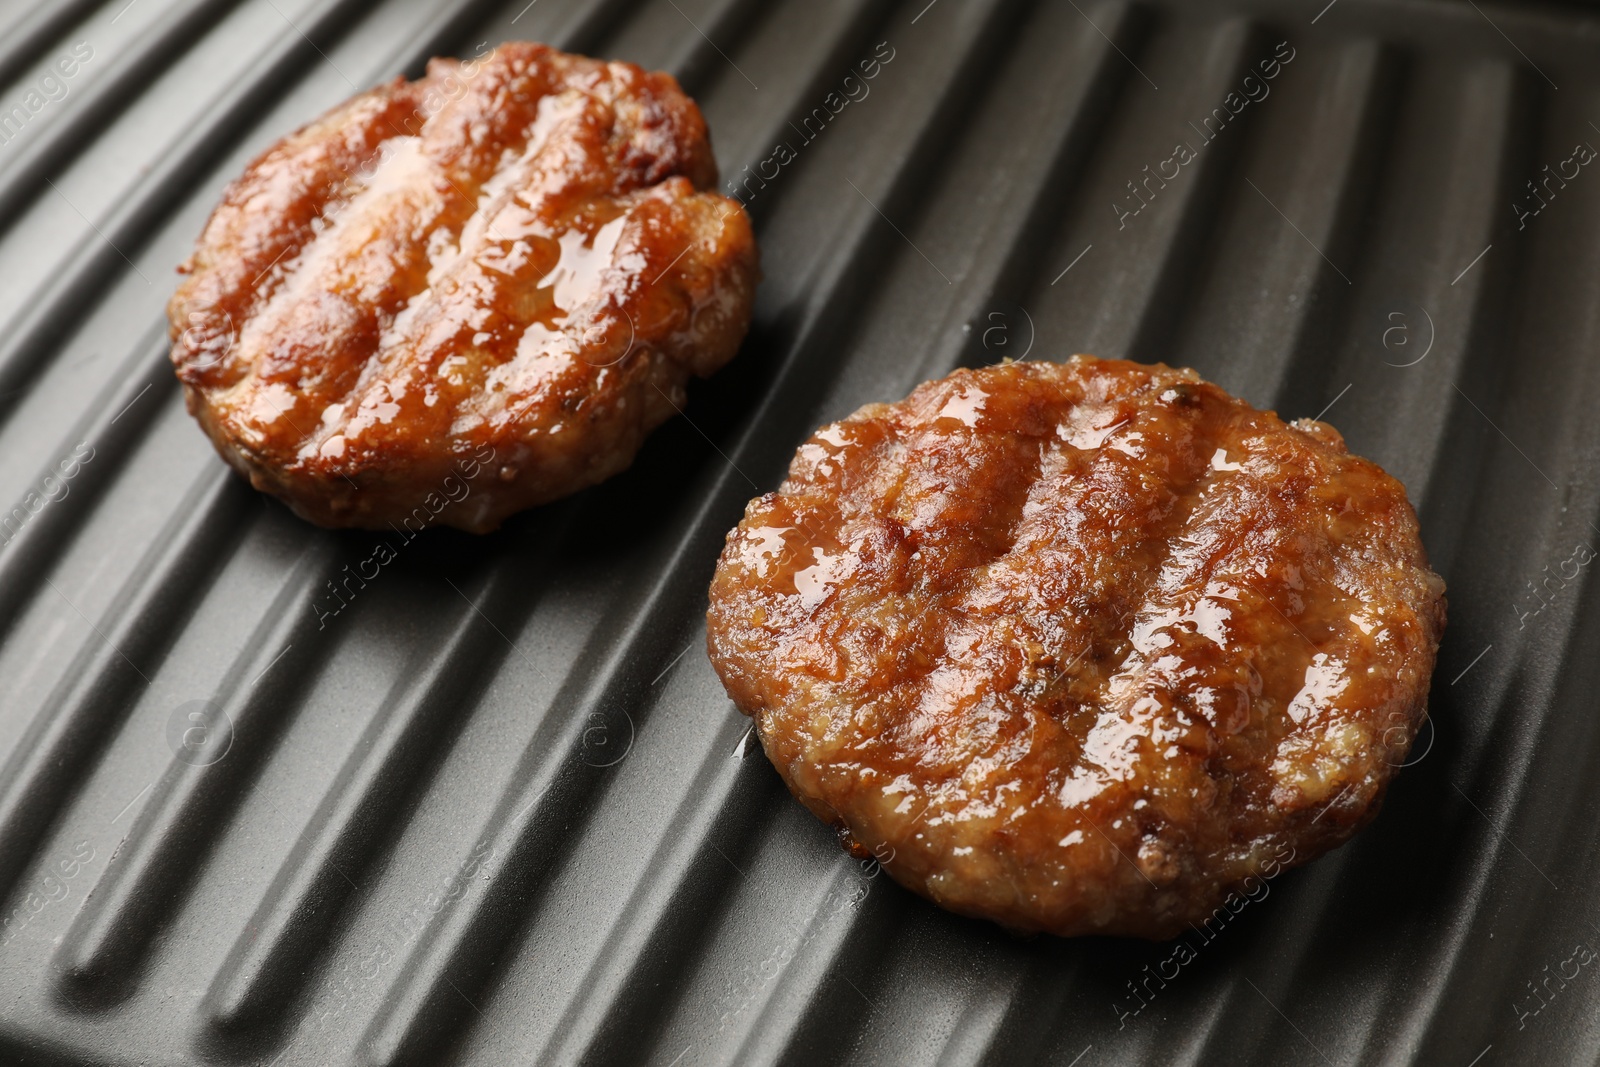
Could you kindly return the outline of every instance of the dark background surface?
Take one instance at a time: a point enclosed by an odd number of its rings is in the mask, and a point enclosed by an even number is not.
[[[397,0],[64,0],[0,8],[0,109],[22,104],[50,66],[84,42],[93,54],[0,150],[0,497],[25,509],[0,553],[0,1062],[78,1064],[1013,1064],[1594,1063],[1600,1043],[1600,906],[1594,874],[1600,791],[1595,685],[1600,617],[1587,547],[1598,543],[1600,169],[1585,166],[1518,230],[1517,197],[1583,140],[1600,146],[1600,24],[1577,5],[1358,0],[1125,5],[1093,1]],[[703,655],[705,591],[723,535],[814,426],[960,365],[1078,352],[1182,363],[1288,418],[1319,413],[1407,484],[1452,603],[1426,727],[1378,822],[1340,852],[1284,876],[1174,972],[1174,947],[1112,940],[1026,940],[942,912],[841,853],[831,833],[786,794]],[[225,182],[272,140],[380,77],[520,37],[673,71],[703,104],[726,177],[790,144],[799,156],[751,198],[766,274],[748,344],[620,478],[482,537],[429,532],[319,627],[328,581],[371,554],[377,535],[317,531],[229,475],[187,415],[165,359],[163,306],[181,261]],[[1283,41],[1294,61],[1123,228],[1112,205]],[[809,144],[792,127],[883,42],[895,57]],[[1134,1000],[1147,966],[1176,976]]]

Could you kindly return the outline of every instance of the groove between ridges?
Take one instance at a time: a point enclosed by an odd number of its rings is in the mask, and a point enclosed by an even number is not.
[[[0,336],[0,423],[7,419],[63,339],[82,322],[84,308],[96,303],[101,286],[128,266],[123,254],[135,255],[203,171],[231,147],[235,139],[228,131],[241,131],[273,103],[272,94],[296,68],[315,56],[314,49],[295,27],[286,27],[231,85],[224,87],[201,116],[174,137],[104,215],[89,223],[65,259],[66,267],[50,274]],[[308,30],[319,35],[344,21],[357,10],[360,0],[339,0]]]
[[[482,588],[461,590],[466,600],[445,634],[431,646],[428,659],[398,679],[352,753],[347,758],[244,929],[238,930],[233,947],[205,996],[213,1027],[230,1029],[267,1020],[311,974],[311,957],[335,936],[339,910],[395,836],[395,825],[409,814],[408,798],[423,794],[421,780],[464,723],[464,716],[449,716],[476,698],[511,650],[503,641],[484,635],[485,619],[516,632],[522,625],[505,621],[533,611],[533,601],[526,596],[528,562],[554,558],[572,510],[568,507],[520,560],[498,560],[477,583]]]
[[[1436,451],[1421,464],[1427,471],[1427,487],[1421,501],[1425,511],[1438,507],[1443,508],[1447,500],[1456,502],[1449,510],[1429,517],[1426,522],[1431,530],[1447,522],[1453,535],[1459,530],[1459,566],[1494,564],[1501,558],[1479,541],[1504,528],[1495,524],[1488,534],[1484,532],[1485,524],[1494,518],[1492,503],[1506,498],[1486,495],[1474,502],[1472,482],[1487,472],[1492,481],[1501,482],[1508,477],[1507,464],[1497,467],[1489,463],[1503,452],[1514,462],[1519,462],[1503,439],[1473,409],[1457,399],[1450,415],[1451,432],[1441,439],[1430,441]],[[1549,683],[1551,672],[1560,675],[1579,653],[1579,647],[1570,643],[1578,635],[1571,629],[1571,617],[1564,615],[1549,620],[1552,628],[1565,627],[1561,635],[1567,642],[1549,664],[1541,658],[1533,673],[1513,671],[1506,665],[1516,659],[1497,661],[1504,648],[1497,647],[1488,660],[1480,664],[1452,694],[1452,700],[1461,699],[1461,714],[1476,717],[1494,717],[1500,724],[1490,739],[1495,745],[1525,742],[1530,745],[1557,724],[1551,715],[1558,715],[1573,707],[1571,695]],[[1420,394],[1419,402],[1432,402],[1442,394],[1447,402],[1455,395],[1450,386],[1450,381],[1469,391],[1490,415],[1523,443],[1521,431],[1503,420],[1500,404],[1499,381],[1491,374],[1499,365],[1500,353],[1510,347],[1498,348],[1482,329],[1486,321],[1503,318],[1512,319],[1526,306],[1533,313],[1558,316],[1571,314],[1571,308],[1561,301],[1535,299],[1526,301],[1524,293],[1508,294],[1507,290],[1519,284],[1521,266],[1513,256],[1501,260],[1502,248],[1497,241],[1494,254],[1464,279],[1451,296],[1467,288],[1467,293],[1459,297],[1461,314],[1470,316],[1473,325],[1463,330],[1472,350],[1452,369],[1449,380]],[[848,336],[853,328],[819,322],[821,311],[813,311],[810,317],[801,319],[801,326],[796,332],[796,345],[782,354],[789,362],[771,377],[775,387],[762,398],[761,414],[768,420],[760,434],[744,433],[731,437],[745,446],[743,451],[728,449],[737,463],[766,482],[775,469],[774,463],[780,458],[785,460],[793,441],[786,436],[791,431],[809,429],[800,425],[805,420],[785,414],[790,410],[808,411],[806,405],[825,392],[825,385],[801,380],[812,375],[820,379],[828,377],[831,371],[847,365],[853,368],[863,355],[859,350],[833,353],[818,338],[825,334]],[[1522,835],[1530,832],[1531,821],[1539,821],[1554,810],[1547,802],[1534,803],[1525,797],[1509,810],[1504,807],[1504,794],[1500,791],[1503,783],[1497,777],[1492,783],[1485,779],[1474,778],[1460,783],[1494,818],[1493,823],[1483,824],[1480,818],[1462,805],[1458,814],[1462,817],[1453,823],[1448,818],[1441,832],[1456,833],[1451,827],[1478,824],[1478,835],[1466,841],[1466,847],[1491,854],[1498,853],[1498,860],[1494,865],[1484,862],[1484,879],[1462,890],[1462,895],[1452,900],[1465,900],[1474,908],[1482,908],[1485,901],[1504,899],[1508,871],[1499,868],[1517,868],[1523,861],[1498,843],[1497,828],[1505,828],[1522,847],[1529,847],[1529,842]],[[1273,1028],[1270,1033],[1264,1033],[1261,1044],[1255,1047],[1255,1054],[1263,1058],[1292,1047],[1304,1053],[1306,1046],[1262,1003],[1256,993],[1235,982],[1226,997],[1230,998],[1235,994],[1255,1002],[1253,1007],[1242,1000],[1238,1006],[1225,1006],[1211,1015],[1209,1021],[1201,1020],[1206,1036],[1193,1045],[1193,1057],[1204,1062],[1207,1054],[1216,1055],[1220,1049],[1242,1054],[1247,1045],[1233,1043],[1247,1031],[1259,1026]],[[1010,251],[1005,250],[1006,241],[995,242],[999,249],[995,257],[1008,263],[996,269],[986,260],[980,269],[958,278],[958,287],[961,291],[957,304],[963,313],[969,308],[985,309],[1000,296],[1017,290],[1007,279],[1011,270],[1033,278],[1044,264],[1037,263],[1035,253],[1021,250],[1020,244],[1031,236],[1024,231],[1009,241]],[[847,988],[837,990],[837,971],[824,966],[820,977],[804,980],[797,971],[795,992],[773,1002],[778,1016],[772,1023],[773,1041],[760,1047],[773,1049],[775,1057],[787,1050],[791,1057],[797,1055],[794,1034],[799,1031],[786,1028],[811,1005],[830,1001],[818,992],[830,990],[857,996]],[[914,257],[913,253],[897,244],[901,239],[885,227],[882,233],[873,233],[870,239],[858,238],[853,244],[847,241],[844,256],[852,259],[864,255],[869,267],[840,267],[830,262],[817,274],[822,281],[838,284],[842,272],[855,282],[866,282],[865,288],[882,288],[871,268],[892,260],[897,256]],[[1426,1001],[1408,1005],[1404,1010],[1384,1017],[1390,1019],[1401,1017],[1406,1028],[1406,1039],[1395,1038],[1397,1046],[1406,1046],[1412,1041],[1424,1042],[1427,1047],[1435,1047],[1437,1042],[1449,1036],[1445,1031],[1456,1026],[1461,1017],[1458,1007],[1453,1009],[1442,991]],[[704,478],[695,487],[697,492],[709,484],[712,490],[704,507],[698,507],[695,522],[707,524],[708,528],[725,527],[727,518],[735,499],[748,495],[747,486],[737,474],[727,470],[721,478]],[[1450,933],[1443,938],[1453,947],[1435,953],[1426,966],[1434,968],[1426,982],[1421,975],[1394,977],[1398,972],[1384,971],[1381,980],[1386,993],[1399,984],[1415,993],[1441,974],[1458,974],[1464,970],[1470,972],[1467,957],[1461,954],[1465,936]],[[919,216],[928,214],[919,204],[928,195],[919,190],[913,181],[900,187],[900,194],[889,204],[878,196],[879,189],[869,186],[863,187],[893,216],[895,224],[904,229],[919,245],[923,243],[923,232],[913,228]],[[642,925],[622,929],[615,935],[630,945],[673,929],[685,917],[673,915],[677,897],[664,901],[652,895],[650,913],[639,917]],[[631,967],[623,976],[597,965],[585,978],[599,980],[603,996],[626,1001],[631,982],[647,979],[654,973],[647,962],[641,961],[637,967]],[[590,1036],[605,1028],[594,1020],[605,1018],[605,1013],[599,1006],[589,1007],[574,1001],[575,1018],[585,1020],[585,1029],[574,1033],[572,1048],[593,1049],[597,1059],[608,1055],[606,1040],[610,1035],[599,1033],[599,1040],[590,1040]],[[1305,379],[1303,384],[1276,388],[1273,393],[1298,403],[1310,397],[1320,382],[1326,386],[1314,403],[1290,414],[1310,414],[1343,385],[1344,381],[1331,378],[1324,379],[1313,376]],[[1302,921],[1316,922],[1321,929],[1330,922],[1327,911],[1319,901],[1305,901],[1303,892],[1294,899],[1304,906],[1286,909],[1280,905],[1279,911],[1285,912],[1280,921],[1293,925]],[[633,893],[675,891],[696,895],[702,882],[689,869],[679,875],[675,866],[667,886],[653,886],[643,882],[629,886]],[[1110,1052],[1097,1041],[1095,1050],[1078,1067],[1084,1067],[1100,1055],[1107,1056],[1106,1062],[1114,1062],[1119,1054],[1127,1057],[1129,1048],[1149,1049],[1152,1058],[1175,1045],[1163,1039],[1152,1038],[1141,1045],[1125,1044],[1116,1052]],[[1324,873],[1341,893],[1348,879],[1356,879],[1368,871],[1365,866],[1346,862],[1338,857],[1331,857],[1326,863],[1329,874]],[[1450,647],[1441,661],[1440,670],[1444,682],[1448,682],[1480,649]],[[1142,61],[1142,54],[1129,38],[1101,17],[1100,11],[1085,4],[1084,8],[1105,31],[1136,61]],[[1311,1030],[1311,1036],[1321,1042],[1320,1034],[1309,1026],[1300,1013],[1307,1009],[1303,1003],[1299,1009],[1278,999],[1279,987],[1265,985],[1260,974],[1252,971],[1252,978],[1288,1012],[1298,1025]],[[944,358],[945,346],[950,345],[945,332],[935,331],[937,349],[925,365],[928,373],[937,373],[954,362],[957,357]],[[1204,271],[1211,262],[1202,250],[1192,257],[1176,256],[1171,260],[1179,266],[1180,276]],[[498,918],[501,930],[514,928],[525,920],[528,905],[508,902],[503,913]],[[1032,992],[1025,990],[1017,994],[1002,1031],[1008,1033],[1019,1024],[1013,1017],[1025,1008],[1031,1011],[1044,1011],[1032,1007]],[[1475,683],[1482,683],[1493,695],[1490,710],[1483,711],[1476,696],[1470,706],[1465,698],[1453,695],[1466,693]],[[1562,449],[1562,470],[1548,464],[1549,472],[1565,485],[1575,470],[1575,452]],[[1362,1048],[1362,1054],[1375,1061],[1386,1056],[1377,1044],[1388,1031],[1379,1027],[1367,1032],[1367,1039],[1373,1043]],[[1291,335],[1305,337],[1313,321],[1303,312],[1288,317]],[[106,661],[105,668],[96,672],[96,677],[104,679],[97,686],[115,680],[116,667],[107,660],[115,658],[102,647],[96,662]],[[728,802],[713,798],[713,805],[702,808],[697,806],[684,812],[702,820],[722,810],[721,805]],[[1082,1043],[1074,1043],[1069,1049],[1064,1042],[1052,1050],[1060,1055],[1060,1062],[1067,1062],[1089,1042],[1086,1037]],[[499,1017],[505,1018],[504,1012],[526,1010],[518,1004],[515,990],[506,990]],[[710,538],[694,534],[687,539],[694,545],[691,562],[696,566]],[[837,950],[834,960],[854,961],[860,948],[847,940]],[[848,295],[841,302],[846,312],[871,305],[868,298]],[[1489,197],[1482,210],[1500,212],[1504,210],[1504,194],[1496,193]],[[847,1017],[841,1023],[841,1029],[853,1031],[869,1024],[860,1017]],[[668,603],[651,617],[659,624],[661,620],[676,618],[675,609]],[[1524,721],[1518,716],[1527,707],[1544,710],[1548,713],[1533,721]],[[1296,962],[1289,964],[1298,968],[1295,984],[1300,982],[1298,975],[1306,969],[1303,947],[1296,946]],[[1436,556],[1442,568],[1450,566],[1458,553],[1455,547]],[[1358,262],[1371,246],[1370,239],[1363,239],[1351,250]],[[1475,233],[1480,219],[1475,210],[1468,210],[1465,230]],[[911,338],[908,343],[918,357],[934,349]],[[1582,491],[1574,499],[1574,511],[1589,507],[1589,496]],[[945,5],[940,4],[918,24],[917,30],[924,30]],[[1540,550],[1530,545],[1520,550],[1515,559],[1527,561]],[[863,980],[859,973],[851,970],[850,975],[870,993],[876,995],[877,987]],[[466,984],[462,987],[492,1015],[496,1012],[479,998],[472,985]],[[1068,255],[1044,272],[1052,276],[1078,249],[1067,249]],[[558,853],[562,847],[570,847],[570,841],[552,836],[551,847]],[[925,6],[917,2],[903,11],[902,22]],[[1513,106],[1506,122],[1521,121],[1527,116]],[[1482,916],[1462,922],[1462,927],[1474,926],[1481,929],[1486,921]],[[692,869],[695,855],[691,850],[687,859],[680,856],[673,861]],[[553,802],[546,815],[553,818],[568,809]],[[1518,157],[1515,167],[1507,167],[1507,174],[1516,169],[1515,178],[1526,177],[1518,170],[1526,160]],[[701,24],[719,43],[723,43],[721,30]],[[1301,239],[1285,228],[1285,248]],[[696,48],[691,40],[688,50],[702,56],[709,54],[703,44]],[[1202,212],[1216,206],[1219,198],[1214,198],[1194,209]],[[1313,238],[1318,236],[1296,212],[1290,211]],[[1057,205],[1045,204],[1039,217],[1048,218]],[[456,1005],[469,1022],[477,1018],[470,1009]],[[573,793],[564,795],[575,803],[585,802],[583,794]],[[1565,885],[1568,880],[1559,869],[1551,868],[1550,872]],[[1326,173],[1309,173],[1307,180],[1326,181]],[[1302,245],[1300,250],[1308,260],[1316,260],[1315,253]],[[1530,449],[1542,465],[1546,465],[1545,454],[1537,449]],[[931,171],[944,166],[942,161],[935,160],[923,169]],[[1135,306],[1134,314],[1146,316],[1151,301],[1145,300],[1143,312]],[[1290,367],[1278,363],[1272,369],[1283,372],[1286,380]],[[1347,128],[1340,125],[1332,141],[1339,142]],[[1379,177],[1373,189],[1380,193],[1387,178]],[[1091,136],[1085,149],[1092,152],[1099,139]],[[517,12],[523,5],[519,3],[506,9],[506,17]],[[1066,155],[1077,153],[1081,144],[1060,150]],[[1496,603],[1485,606],[1484,611],[1503,610],[1503,605]],[[990,1044],[990,1060],[998,1063],[996,1046]],[[824,288],[820,298],[825,300],[838,290]],[[159,613],[147,616],[140,610],[139,617],[162,621]],[[1343,338],[1345,323],[1338,320],[1336,332]],[[1305,988],[1337,988],[1337,983],[1330,979],[1325,986]],[[1336,7],[1325,22],[1329,22],[1342,13]],[[641,641],[630,647],[650,649],[649,643]],[[1480,1045],[1461,1058],[1463,1063],[1479,1050]],[[1531,766],[1536,775],[1543,762],[1535,761]],[[1323,278],[1323,284],[1340,284],[1337,279]],[[661,1062],[669,1062],[675,1048],[661,1058]],[[602,690],[613,682],[608,676],[600,685]],[[1144,330],[1150,323],[1142,317],[1138,325]],[[1503,149],[1509,155],[1517,155],[1521,149]],[[146,661],[135,653],[135,660],[143,667]],[[1462,202],[1476,205],[1480,202],[1469,197]],[[740,422],[736,427],[743,432],[749,424]],[[448,978],[457,979],[457,971],[449,970]],[[1354,393],[1343,400],[1347,404],[1356,399]],[[1545,529],[1535,522],[1526,529]],[[1345,259],[1335,256],[1341,267],[1346,267]],[[1484,753],[1477,750],[1472,759],[1481,759]],[[1484,794],[1473,788],[1472,782],[1478,782]],[[1503,1012],[1503,1004],[1491,1006],[1497,1012]],[[542,852],[536,857],[540,863],[547,862]],[[1073,984],[1074,996],[1084,987]],[[1310,262],[1312,271],[1326,270]],[[1332,420],[1338,421],[1339,409],[1335,408]],[[554,802],[557,796],[553,793],[544,800]],[[1499,326],[1509,334],[1511,328],[1503,323]],[[1233,168],[1220,168],[1232,177]],[[240,486],[241,499],[250,499]],[[840,1037],[842,1045],[848,1045],[848,1037]],[[1150,337],[1160,337],[1161,330],[1157,329]],[[675,555],[671,558],[676,564],[683,557]],[[927,376],[919,371],[912,380]],[[1308,368],[1302,366],[1295,373],[1305,373]],[[695,409],[690,409],[691,418],[699,414]],[[694,1062],[692,1053],[683,1063]],[[1455,796],[1446,788],[1447,800]],[[1470,451],[1462,452],[1468,443],[1473,447]],[[785,181],[802,180],[791,175]],[[1251,197],[1257,195],[1246,189],[1245,195]],[[671,532],[676,537],[679,532],[675,525]],[[1535,684],[1523,687],[1531,677]],[[197,542],[186,541],[191,550]],[[1525,88],[1519,79],[1518,93]],[[1582,392],[1590,392],[1589,386],[1582,386]],[[1468,248],[1469,253],[1476,254],[1477,248]],[[716,781],[720,788],[724,781],[719,777]],[[936,182],[930,179],[927,186],[936,186]],[[527,25],[526,17],[517,27]],[[1356,132],[1360,134],[1362,127],[1357,123]],[[884,153],[892,155],[893,150],[886,148]],[[742,54],[735,52],[735,58],[742,59]],[[1292,347],[1299,353],[1299,342]],[[156,399],[147,394],[146,402]],[[445,994],[456,996],[445,987]],[[1041,282],[1048,282],[1050,277],[1044,276]],[[1330,356],[1335,354],[1331,346],[1328,350]],[[292,1052],[286,1062],[294,1061]],[[1325,928],[1321,936],[1330,936]],[[1449,212],[1456,212],[1458,208],[1450,207]],[[872,224],[883,227],[880,220]],[[773,458],[773,463],[765,462],[766,458]],[[263,1058],[263,1062],[271,1061],[269,1056]],[[1529,471],[1530,480],[1537,478]],[[1498,8],[1490,11],[1498,16]],[[1335,185],[1346,182],[1343,177]],[[4,560],[0,558],[0,567],[4,567]],[[1461,438],[1470,438],[1464,445]],[[1179,226],[1195,224],[1180,222]],[[1325,1046],[1331,1054],[1335,1049]],[[169,394],[164,402],[171,403]],[[74,695],[69,701],[80,700]],[[1082,266],[1092,266],[1092,260]],[[869,216],[869,223],[877,216]],[[1294,18],[1304,13],[1295,12]],[[714,62],[707,58],[702,63]],[[1393,106],[1390,100],[1384,106]],[[135,847],[130,840],[128,848]],[[1486,238],[1478,247],[1490,240]],[[954,316],[956,307],[949,313]],[[1153,352],[1159,359],[1161,353]],[[765,200],[759,205],[765,208]],[[1324,228],[1321,232],[1333,232]],[[1332,373],[1324,370],[1316,373]],[[1512,529],[1524,529],[1514,525]]]
[[[219,470],[210,470],[198,478],[102,618],[94,633],[89,634],[63,677],[36,714],[0,772],[0,896],[26,869],[34,851],[71,793],[88,763],[137,691],[145,669],[153,669],[197,602],[191,592],[214,572],[249,504],[248,495]]]
[[[458,987],[470,992],[477,986],[472,974],[481,972],[487,964],[469,948],[490,938],[482,915],[499,911],[492,901],[476,908],[458,907],[443,926],[431,931],[416,953],[401,969],[405,977],[382,1014],[374,1021],[363,1042],[367,1061],[386,1064],[417,1056],[441,1038],[437,1028],[452,1013]],[[969,80],[977,76],[973,57],[994,46],[993,40],[981,35],[961,50],[960,74],[947,84],[945,99],[929,103],[932,116]],[[515,866],[513,857],[535,853],[529,839],[538,835],[537,812],[522,833],[505,832],[496,836],[496,854],[508,856],[507,866]],[[859,255],[848,255],[832,269],[836,280],[823,285],[815,302],[822,307],[853,266],[859,269]],[[615,686],[604,669],[584,686],[593,695],[580,699],[578,708],[587,707]],[[557,790],[552,769],[546,766],[525,776],[537,782],[536,797]],[[691,529],[684,549],[698,540],[716,543],[722,530],[698,522]],[[803,333],[784,361],[785,369],[796,367],[802,353],[817,342]],[[845,247],[865,242],[874,222],[864,210],[856,215],[856,238]],[[739,492],[740,485],[725,472],[716,479],[721,488]],[[992,33],[1004,5],[994,5],[984,23]],[[925,143],[932,123],[908,124]],[[637,620],[648,619],[656,610],[643,605],[630,614]],[[707,498],[707,509],[716,505],[725,492],[715,490]],[[574,811],[577,796],[588,796],[586,789],[558,807]],[[574,742],[570,737],[554,747],[558,751],[570,751]],[[626,653],[608,657],[619,666],[630,660]],[[782,390],[775,384],[767,395],[770,401]],[[732,451],[736,471],[742,448]],[[631,630],[643,634],[643,622]],[[759,416],[748,425],[760,426]],[[500,895],[513,892],[500,886]],[[501,807],[512,806],[509,796]]]

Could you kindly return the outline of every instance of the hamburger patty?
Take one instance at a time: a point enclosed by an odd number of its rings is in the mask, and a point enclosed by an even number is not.
[[[1308,419],[1287,425],[1187,371],[1079,356],[1062,365],[1028,361],[953,373],[892,404],[870,404],[803,443],[780,490],[754,499],[725,545],[710,591],[708,650],[731,697],[755,722],[766,752],[795,795],[906,886],[948,908],[1024,931],[1169,937],[1209,914],[1245,879],[1310,859],[1340,844],[1373,817],[1421,722],[1445,614],[1444,583],[1429,569],[1404,487],[1373,463],[1349,454],[1335,429]]]
[[[709,375],[733,356],[748,326],[759,266],[749,220],[739,203],[707,191],[718,177],[702,115],[669,75],[568,55],[537,44],[509,43],[474,61],[435,59],[418,82],[394,81],[350,100],[267,150],[228,188],[183,270],[189,275],[169,304],[172,357],[190,408],[224,458],[260,489],[280,496],[301,516],[328,527],[440,523],[480,532],[495,528],[507,515],[605,479],[628,466],[646,434],[681,406],[689,375]]]

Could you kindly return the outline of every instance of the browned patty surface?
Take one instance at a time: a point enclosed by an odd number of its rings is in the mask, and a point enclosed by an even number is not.
[[[169,303],[173,359],[191,410],[230,464],[313,522],[334,526],[445,524],[476,531],[492,529],[511,513],[602,480],[628,466],[645,435],[682,405],[687,378],[711,373],[732,357],[747,328],[759,268],[750,223],[740,203],[715,194],[716,168],[701,112],[668,75],[556,52],[540,44],[507,43],[472,61],[434,59],[420,81],[397,80],[353,98],[269,149],[229,186],[185,268],[189,276]]]
[[[708,651],[734,702],[755,720],[766,752],[794,793],[908,887],[957,912],[994,919],[1016,930],[1168,937],[1207,916],[1243,879],[1309,860],[1341,843],[1371,819],[1421,723],[1445,611],[1444,584],[1429,568],[1403,487],[1372,462],[1350,455],[1331,426],[1258,411],[1187,371],[1079,356],[1062,365],[1028,361],[951,374],[892,404],[871,404],[801,445],[781,489],[753,500],[727,542],[711,588]]]

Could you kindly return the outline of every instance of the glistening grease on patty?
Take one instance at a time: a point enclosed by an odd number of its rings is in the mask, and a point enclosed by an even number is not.
[[[733,356],[748,326],[759,266],[749,220],[739,202],[712,193],[717,176],[703,117],[670,75],[569,55],[535,44],[509,43],[474,61],[433,60],[419,81],[399,79],[354,98],[271,147],[229,186],[185,268],[189,276],[169,303],[173,360],[190,408],[223,456],[258,488],[282,497],[301,516],[327,526],[383,527],[415,516],[481,533],[511,514],[605,479],[628,466],[646,434],[682,406],[688,377],[709,375]],[[429,498],[462,458],[487,451],[497,460],[466,496],[433,509]]]
[[[754,499],[726,544],[711,589],[707,647],[733,701],[754,718],[766,752],[795,795],[908,887],[957,912],[993,919],[1017,931],[1169,937],[1205,915],[1276,856],[1304,862],[1340,844],[1373,817],[1421,722],[1445,614],[1444,583],[1429,569],[1404,487],[1373,463],[1349,454],[1331,426],[1258,411],[1188,371],[1080,356],[1064,364],[1015,363],[954,374],[821,429],[801,446],[779,491]]]

